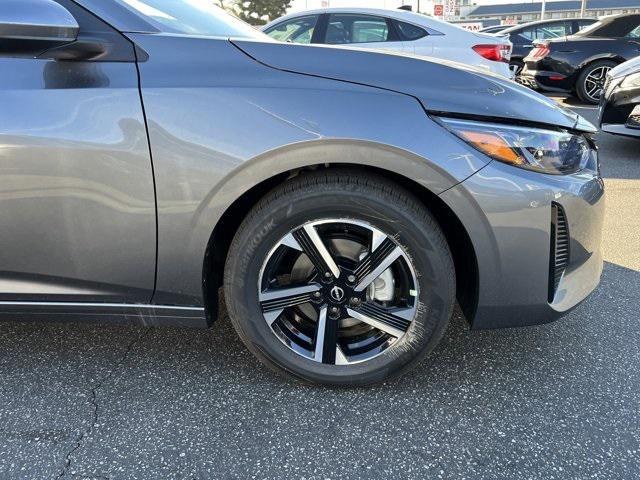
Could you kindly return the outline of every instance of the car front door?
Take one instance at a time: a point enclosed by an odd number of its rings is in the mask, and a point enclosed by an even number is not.
[[[134,46],[116,31],[69,0],[39,1],[4,0],[12,5],[0,10],[0,133],[0,302],[31,302],[35,301],[137,303],[150,301],[154,289],[156,249],[156,212],[151,160],[139,90]],[[60,22],[72,24],[78,40],[49,44],[58,39]]]
[[[408,51],[404,42],[400,40],[391,20],[383,17],[365,14],[345,13],[333,13],[328,16],[323,43],[335,46],[352,46],[360,48],[370,48],[404,52]]]

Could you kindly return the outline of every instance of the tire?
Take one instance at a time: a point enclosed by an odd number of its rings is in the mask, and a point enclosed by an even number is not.
[[[517,80],[525,65],[523,61],[519,60],[512,60],[510,63],[510,68],[511,66],[515,74],[514,76],[514,80],[518,81]]]
[[[444,236],[435,219],[413,195],[381,176],[349,170],[335,169],[302,174],[273,190],[252,209],[239,228],[232,242],[225,267],[224,285],[227,307],[234,328],[250,351],[271,369],[290,378],[317,384],[340,386],[361,386],[379,383],[401,375],[432,351],[442,336],[452,314],[455,298],[455,272],[452,257]],[[367,245],[363,235],[372,234],[368,252],[360,253],[355,264],[367,263],[367,258],[387,247],[400,256],[372,284],[367,283],[377,274],[371,272],[357,288],[368,285],[362,292],[351,291],[350,302],[330,308],[332,302],[337,302],[335,287],[340,282],[345,292],[362,279],[339,271],[339,279],[325,271],[325,278],[319,273],[329,265],[315,254],[304,255],[298,252],[309,231],[324,235],[323,243],[331,257],[339,258],[341,270],[349,258],[336,250],[337,246]],[[315,305],[308,303],[270,312],[273,300],[265,300],[272,290],[279,296],[283,290],[270,289],[273,283],[288,277],[291,286],[295,275],[310,281],[312,288],[322,288],[322,299]],[[413,319],[396,330],[378,322],[382,330],[371,326],[369,312],[386,321],[388,312],[393,312],[392,322],[405,312],[412,312]],[[353,331],[366,336],[369,345],[383,345],[351,357],[351,346],[367,343],[339,344],[356,337],[347,336]],[[276,275],[291,256],[296,257],[295,264],[307,262],[310,270],[302,274]],[[377,255],[384,260],[371,260],[370,264],[383,268],[392,256]],[[302,353],[292,348],[291,337],[309,347]],[[377,288],[384,275],[392,275],[381,283],[394,285],[393,291]],[[312,334],[301,335],[302,326],[315,329],[315,340],[311,344]],[[393,295],[391,302],[379,302],[378,295]],[[324,346],[317,341],[322,324],[325,339]],[[340,337],[327,334],[332,329],[340,328]],[[338,308],[335,321],[325,315]],[[300,321],[299,329],[291,328],[289,321]],[[350,314],[365,318],[368,322],[359,322]],[[273,314],[281,317],[267,321],[267,316]],[[393,302],[400,302],[401,306],[387,307]],[[375,239],[385,239],[375,247]],[[337,337],[338,347],[330,346]]]
[[[590,104],[598,104],[599,100],[598,87],[600,92],[600,94],[606,78],[606,74],[609,70],[617,65],[617,63],[609,60],[599,60],[587,65],[580,74],[576,82],[576,94],[581,101]],[[599,78],[597,81],[599,86],[594,86],[593,79],[594,75]],[[594,88],[596,89],[594,94]]]

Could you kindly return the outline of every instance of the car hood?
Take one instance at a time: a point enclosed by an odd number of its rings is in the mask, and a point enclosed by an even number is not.
[[[460,64],[439,59],[427,59],[410,55],[386,53],[368,50],[240,40],[232,39],[233,43],[248,55],[263,64],[280,70],[338,80],[380,88],[413,96],[421,102],[425,109],[431,112],[509,119],[520,122],[531,122],[595,132],[595,127],[578,115],[536,92],[504,78]]]

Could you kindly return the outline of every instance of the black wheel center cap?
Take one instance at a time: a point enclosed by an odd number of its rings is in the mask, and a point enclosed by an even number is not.
[[[330,294],[331,299],[335,302],[340,303],[342,303],[346,297],[346,295],[344,289],[336,285],[334,285],[330,290],[329,294]]]
[[[346,302],[352,302],[355,298],[359,302],[363,300],[364,296],[364,292],[355,292],[354,290],[355,286],[353,281],[350,282],[351,272],[345,272],[343,271],[339,278],[333,278],[331,282],[327,283],[323,286],[324,293],[323,294],[325,301],[332,305],[339,306]]]

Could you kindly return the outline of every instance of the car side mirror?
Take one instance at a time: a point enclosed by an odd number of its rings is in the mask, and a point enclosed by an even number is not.
[[[58,47],[76,40],[79,32],[79,26],[76,20],[68,10],[53,0],[2,0],[2,5],[0,9],[0,55],[37,56],[48,49]]]

